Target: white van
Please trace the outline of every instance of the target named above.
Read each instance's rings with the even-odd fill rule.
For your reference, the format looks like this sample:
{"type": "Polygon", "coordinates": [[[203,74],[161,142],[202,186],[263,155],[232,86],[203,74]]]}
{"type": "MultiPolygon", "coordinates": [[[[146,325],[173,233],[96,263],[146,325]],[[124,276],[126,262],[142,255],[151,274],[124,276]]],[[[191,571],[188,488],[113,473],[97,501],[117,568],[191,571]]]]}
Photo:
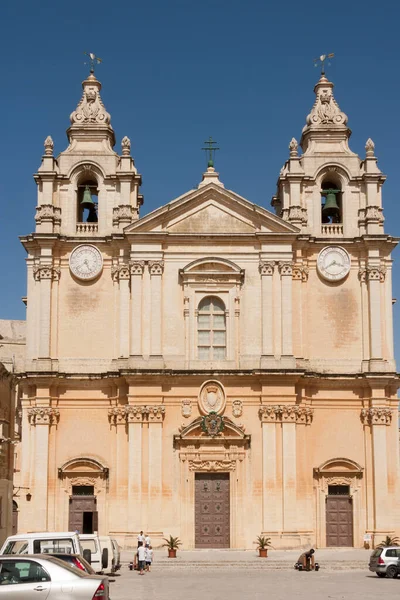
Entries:
{"type": "Polygon", "coordinates": [[[97,573],[114,573],[121,567],[120,562],[120,550],[117,541],[109,536],[99,536],[96,534],[80,534],[79,537],[80,543],[85,552],[86,551],[90,550],[91,554],[91,565],[96,572],[97,573]]]}
{"type": "Polygon", "coordinates": [[[41,553],[46,554],[58,553],[75,554],[83,555],[83,551],[78,536],[75,532],[44,532],[40,533],[24,533],[9,536],[4,543],[0,551],[0,555],[23,554],[37,554],[41,553]]]}

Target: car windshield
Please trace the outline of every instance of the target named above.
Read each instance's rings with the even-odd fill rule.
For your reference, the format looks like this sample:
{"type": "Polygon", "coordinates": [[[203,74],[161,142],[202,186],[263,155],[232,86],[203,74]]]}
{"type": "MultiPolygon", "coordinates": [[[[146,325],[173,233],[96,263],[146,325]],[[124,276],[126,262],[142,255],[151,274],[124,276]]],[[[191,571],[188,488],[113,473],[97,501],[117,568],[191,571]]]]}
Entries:
{"type": "Polygon", "coordinates": [[[19,554],[27,554],[28,552],[28,541],[26,540],[14,540],[16,541],[11,541],[7,544],[5,549],[3,553],[4,555],[19,554]]]}

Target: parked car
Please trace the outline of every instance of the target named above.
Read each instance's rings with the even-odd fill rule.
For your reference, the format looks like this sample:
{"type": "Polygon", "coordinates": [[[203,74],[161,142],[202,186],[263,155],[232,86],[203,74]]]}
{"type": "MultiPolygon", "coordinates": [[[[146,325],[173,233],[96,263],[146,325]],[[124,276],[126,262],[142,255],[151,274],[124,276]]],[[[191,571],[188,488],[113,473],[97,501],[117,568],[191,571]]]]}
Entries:
{"type": "Polygon", "coordinates": [[[82,570],[89,574],[96,574],[95,570],[92,567],[81,555],[77,554],[72,554],[52,553],[52,556],[56,557],[70,565],[82,570]]]}
{"type": "Polygon", "coordinates": [[[116,540],[110,536],[99,536],[96,534],[80,534],[79,537],[80,543],[85,553],[90,550],[91,556],[90,562],[96,573],[114,573],[121,567],[120,560],[120,549],[116,540]]]}
{"type": "Polygon", "coordinates": [[[0,597],[9,600],[32,600],[40,598],[47,600],[104,600],[109,600],[109,585],[107,577],[89,574],[81,570],[71,566],[56,557],[48,555],[0,556],[0,597]],[[37,592],[42,592],[39,596],[37,592]]]}
{"type": "Polygon", "coordinates": [[[4,543],[0,551],[0,555],[17,554],[39,554],[41,553],[52,554],[56,552],[68,554],[83,554],[78,535],[74,532],[44,532],[42,533],[23,533],[9,536],[4,543]]]}
{"type": "Polygon", "coordinates": [[[389,547],[377,548],[371,554],[369,565],[369,570],[376,573],[378,577],[396,578],[398,574],[397,562],[400,557],[400,547],[390,546],[389,547]]]}

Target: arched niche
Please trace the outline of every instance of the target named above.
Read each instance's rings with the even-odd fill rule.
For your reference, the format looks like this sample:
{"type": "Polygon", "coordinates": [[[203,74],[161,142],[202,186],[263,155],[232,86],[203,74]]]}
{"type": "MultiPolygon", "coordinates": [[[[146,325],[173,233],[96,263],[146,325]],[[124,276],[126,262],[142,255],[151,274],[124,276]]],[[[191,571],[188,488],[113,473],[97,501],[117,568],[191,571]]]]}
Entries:
{"type": "Polygon", "coordinates": [[[75,165],[69,176],[74,189],[75,202],[76,206],[76,219],[77,225],[84,223],[97,223],[99,218],[99,202],[102,191],[102,187],[105,175],[100,167],[93,163],[83,163],[75,165]],[[85,192],[90,194],[90,198],[93,204],[89,205],[82,203],[85,197],[85,192]]]}

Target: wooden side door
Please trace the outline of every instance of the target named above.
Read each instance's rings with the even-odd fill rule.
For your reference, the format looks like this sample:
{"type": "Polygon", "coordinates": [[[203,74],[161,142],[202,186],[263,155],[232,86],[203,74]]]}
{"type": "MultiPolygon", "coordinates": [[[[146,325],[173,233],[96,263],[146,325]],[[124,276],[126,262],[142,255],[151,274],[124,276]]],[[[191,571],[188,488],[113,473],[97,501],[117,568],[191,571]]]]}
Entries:
{"type": "Polygon", "coordinates": [[[83,512],[96,512],[96,500],[95,496],[74,495],[70,496],[69,507],[69,531],[77,531],[81,534],[83,531],[83,512]]]}
{"type": "Polygon", "coordinates": [[[336,496],[327,496],[326,505],[326,545],[329,547],[353,547],[353,509],[351,497],[335,495],[336,496]]]}

